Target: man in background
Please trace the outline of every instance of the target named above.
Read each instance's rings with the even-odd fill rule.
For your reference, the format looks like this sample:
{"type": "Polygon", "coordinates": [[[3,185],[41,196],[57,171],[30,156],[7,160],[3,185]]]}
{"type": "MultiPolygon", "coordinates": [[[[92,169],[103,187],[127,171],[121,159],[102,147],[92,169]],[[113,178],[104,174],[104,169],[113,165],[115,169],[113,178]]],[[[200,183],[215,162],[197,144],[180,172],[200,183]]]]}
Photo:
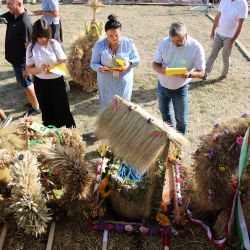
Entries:
{"type": "Polygon", "coordinates": [[[201,78],[204,76],[205,64],[205,58],[204,49],[198,41],[188,35],[185,25],[181,22],[171,23],[169,31],[169,36],[165,37],[159,44],[154,55],[153,68],[158,74],[158,85],[157,89],[158,95],[158,104],[162,117],[163,121],[168,123],[174,128],[174,120],[172,112],[172,105],[174,110],[176,123],[176,129],[180,132],[184,134],[186,133],[188,117],[188,94],[189,82],[194,78],[201,78]],[[186,68],[186,72],[180,75],[166,75],[166,68],[186,68]]]}
{"type": "Polygon", "coordinates": [[[41,113],[31,78],[25,74],[25,62],[26,48],[31,39],[32,23],[24,8],[22,0],[7,0],[7,6],[10,11],[0,15],[0,17],[7,19],[7,25],[5,43],[5,58],[8,62],[12,64],[15,74],[17,80],[25,89],[26,96],[32,107],[28,110],[26,114],[30,116],[36,115],[41,113]]]}
{"type": "Polygon", "coordinates": [[[210,55],[207,61],[206,66],[205,74],[203,79],[206,80],[207,77],[211,72],[219,52],[222,48],[223,68],[219,80],[226,79],[228,74],[229,68],[229,62],[232,49],[235,41],[239,35],[241,31],[244,20],[247,18],[248,12],[248,5],[246,0],[221,0],[218,11],[216,15],[210,37],[213,42],[212,50],[210,55]]]}

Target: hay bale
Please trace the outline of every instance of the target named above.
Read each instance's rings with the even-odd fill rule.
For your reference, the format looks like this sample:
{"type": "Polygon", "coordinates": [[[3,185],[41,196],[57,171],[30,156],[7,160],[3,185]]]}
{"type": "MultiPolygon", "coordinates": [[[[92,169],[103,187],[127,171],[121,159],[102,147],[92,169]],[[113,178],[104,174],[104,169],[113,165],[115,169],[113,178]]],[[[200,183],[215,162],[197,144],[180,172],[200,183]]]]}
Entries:
{"type": "Polygon", "coordinates": [[[135,170],[142,174],[155,166],[156,162],[168,140],[179,146],[187,143],[186,139],[172,128],[161,121],[153,117],[139,106],[124,100],[121,97],[115,96],[114,102],[109,104],[100,114],[96,123],[96,133],[100,139],[106,139],[109,141],[110,147],[115,156],[121,160],[135,166],[135,170]]]}
{"type": "Polygon", "coordinates": [[[93,21],[89,24],[85,22],[85,33],[81,33],[73,42],[70,48],[70,53],[68,59],[68,66],[69,72],[73,81],[80,85],[83,91],[89,92],[93,92],[97,90],[97,78],[96,73],[90,67],[90,62],[92,53],[92,49],[96,41],[103,36],[103,24],[93,21]]]}

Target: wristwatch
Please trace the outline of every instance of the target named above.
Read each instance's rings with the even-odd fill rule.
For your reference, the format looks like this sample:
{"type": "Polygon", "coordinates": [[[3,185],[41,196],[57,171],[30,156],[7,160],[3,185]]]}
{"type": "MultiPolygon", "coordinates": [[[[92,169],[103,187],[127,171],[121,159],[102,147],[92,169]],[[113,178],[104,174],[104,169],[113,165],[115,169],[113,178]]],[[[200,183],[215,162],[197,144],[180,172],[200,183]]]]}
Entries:
{"type": "Polygon", "coordinates": [[[192,74],[193,73],[189,72],[188,77],[189,78],[191,78],[192,74]]]}

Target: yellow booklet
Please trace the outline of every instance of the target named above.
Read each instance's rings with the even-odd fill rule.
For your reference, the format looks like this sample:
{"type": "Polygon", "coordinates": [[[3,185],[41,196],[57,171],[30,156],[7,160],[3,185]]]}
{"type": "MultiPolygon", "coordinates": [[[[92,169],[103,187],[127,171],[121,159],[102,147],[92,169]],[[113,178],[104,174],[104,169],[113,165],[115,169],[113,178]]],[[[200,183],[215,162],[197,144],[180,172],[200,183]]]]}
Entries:
{"type": "Polygon", "coordinates": [[[184,74],[188,71],[187,70],[186,68],[166,68],[165,74],[169,76],[171,75],[175,75],[184,74]]]}
{"type": "Polygon", "coordinates": [[[65,60],[61,62],[52,66],[49,68],[49,72],[57,74],[60,74],[64,76],[68,76],[69,75],[67,67],[65,63],[66,60],[65,60]]]}
{"type": "Polygon", "coordinates": [[[123,59],[119,58],[114,58],[112,67],[109,68],[112,70],[119,71],[123,71],[125,70],[124,65],[125,67],[125,61],[123,59]]]}

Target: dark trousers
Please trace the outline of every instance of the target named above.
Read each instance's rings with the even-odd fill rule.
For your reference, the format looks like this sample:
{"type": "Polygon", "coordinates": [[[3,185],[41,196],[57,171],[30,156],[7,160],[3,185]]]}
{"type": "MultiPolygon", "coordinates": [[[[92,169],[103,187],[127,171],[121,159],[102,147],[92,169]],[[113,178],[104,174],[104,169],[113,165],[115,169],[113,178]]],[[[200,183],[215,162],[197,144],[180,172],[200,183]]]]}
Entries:
{"type": "Polygon", "coordinates": [[[58,78],[54,79],[41,79],[35,76],[34,79],[34,86],[36,94],[42,113],[42,118],[44,126],[53,125],[59,128],[60,127],[65,126],[69,128],[72,127],[76,127],[75,122],[71,113],[70,110],[67,94],[65,88],[65,84],[64,80],[62,76],[58,78]]]}
{"type": "Polygon", "coordinates": [[[56,40],[60,43],[62,42],[61,26],[60,22],[59,24],[53,24],[53,23],[50,25],[52,34],[52,38],[56,40]]]}

